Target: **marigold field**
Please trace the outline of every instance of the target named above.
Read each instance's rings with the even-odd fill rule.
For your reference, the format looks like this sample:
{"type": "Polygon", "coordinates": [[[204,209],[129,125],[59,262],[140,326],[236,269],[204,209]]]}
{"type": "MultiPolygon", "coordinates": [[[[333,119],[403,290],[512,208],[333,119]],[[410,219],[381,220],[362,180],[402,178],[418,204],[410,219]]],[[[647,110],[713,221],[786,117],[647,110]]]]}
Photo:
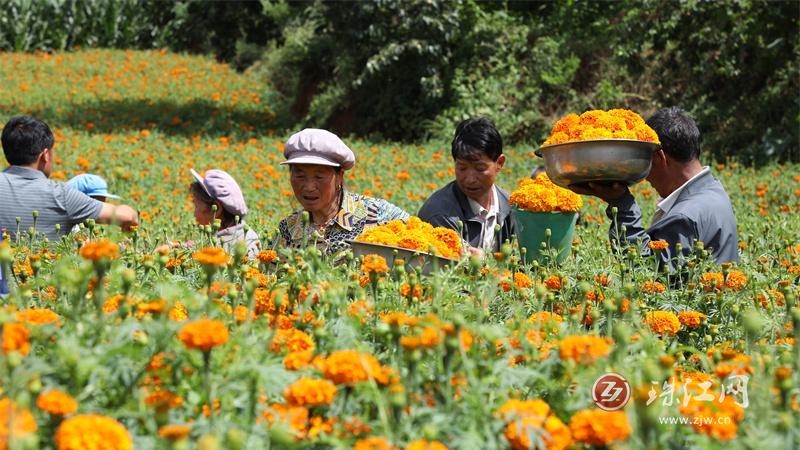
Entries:
{"type": "MultiPolygon", "coordinates": [[[[800,171],[797,166],[743,167],[732,161],[711,166],[732,197],[740,232],[741,264],[714,267],[701,247],[693,249],[682,280],[656,272],[656,261],[609,246],[604,206],[586,197],[571,256],[563,265],[523,265],[513,245],[483,262],[474,259],[424,276],[372,259],[331,267],[315,251],[275,252],[267,245],[280,219],[296,207],[282,160],[281,118],[270,111],[270,88],[264,81],[203,58],[159,52],[87,50],[72,53],[0,55],[0,110],[5,118],[27,112],[48,121],[56,134],[54,178],[64,180],[84,171],[107,177],[111,191],[140,210],[141,226],[133,233],[91,224],[48,248],[23,236],[19,242],[0,247],[0,262],[13,266],[12,293],[0,308],[0,449],[155,449],[334,448],[339,449],[800,448],[800,346],[795,342],[800,321],[800,171]],[[189,193],[190,169],[223,168],[239,180],[252,212],[246,219],[266,243],[257,260],[247,261],[239,253],[220,255],[208,231],[194,225],[189,193]],[[621,373],[632,387],[631,399],[621,411],[605,412],[592,403],[592,384],[605,372],[621,373]]],[[[358,158],[346,181],[350,190],[383,197],[414,214],[428,194],[453,178],[448,142],[396,146],[346,138],[358,158]]],[[[509,162],[498,183],[510,191],[539,163],[531,147],[506,148],[509,162]]],[[[657,194],[644,182],[633,188],[649,222],[657,194]]]]}

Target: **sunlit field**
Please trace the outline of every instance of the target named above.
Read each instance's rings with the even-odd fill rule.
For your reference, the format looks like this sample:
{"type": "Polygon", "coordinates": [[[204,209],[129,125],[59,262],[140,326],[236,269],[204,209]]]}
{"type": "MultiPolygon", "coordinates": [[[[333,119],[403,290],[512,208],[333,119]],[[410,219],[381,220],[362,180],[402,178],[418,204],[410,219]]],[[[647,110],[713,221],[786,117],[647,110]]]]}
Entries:
{"type": "MultiPolygon", "coordinates": [[[[800,167],[794,165],[748,168],[731,161],[710,164],[730,195],[738,219],[741,262],[738,266],[714,266],[703,248],[694,248],[683,280],[656,272],[655,260],[609,246],[604,204],[587,197],[569,259],[563,264],[522,264],[518,248],[511,245],[484,261],[471,260],[426,275],[353,260],[333,268],[314,251],[290,252],[269,246],[279,220],[297,208],[283,162],[284,121],[271,110],[268,82],[204,58],[162,52],[88,50],[71,53],[39,54],[0,53],[0,122],[20,113],[45,119],[56,135],[54,179],[65,180],[85,171],[106,177],[110,191],[140,211],[140,227],[132,233],[93,224],[47,246],[26,237],[0,247],[0,263],[10,266],[12,294],[0,308],[3,347],[0,356],[0,449],[335,448],[339,449],[790,448],[800,447],[800,347],[795,343],[800,322],[800,167]],[[240,254],[215,255],[210,234],[193,223],[189,169],[225,169],[239,181],[251,212],[244,220],[261,235],[263,251],[250,262],[240,254]],[[606,372],[617,372],[629,381],[632,396],[623,410],[605,413],[592,402],[592,383],[606,372]],[[84,439],[95,439],[103,444],[90,448],[84,439]]],[[[409,144],[375,143],[344,136],[358,160],[345,179],[349,190],[387,199],[414,215],[428,195],[454,178],[448,142],[409,144]]],[[[508,163],[497,183],[510,191],[540,163],[531,145],[506,148],[508,163]]],[[[633,187],[648,224],[658,195],[645,182],[633,187]]]]}

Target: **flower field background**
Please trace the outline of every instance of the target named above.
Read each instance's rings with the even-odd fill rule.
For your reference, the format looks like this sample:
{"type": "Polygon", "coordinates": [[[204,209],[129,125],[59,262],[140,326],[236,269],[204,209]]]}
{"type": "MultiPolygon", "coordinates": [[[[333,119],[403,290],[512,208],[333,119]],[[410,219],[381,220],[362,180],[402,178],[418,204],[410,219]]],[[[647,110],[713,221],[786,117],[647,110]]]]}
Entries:
{"type": "MultiPolygon", "coordinates": [[[[734,162],[711,166],[730,194],[739,222],[741,265],[714,267],[700,248],[694,249],[682,281],[657,272],[655,260],[644,260],[634,251],[610,249],[603,204],[586,197],[571,257],[564,265],[523,265],[513,245],[484,262],[473,260],[428,276],[388,267],[373,259],[332,268],[314,251],[275,254],[267,245],[280,219],[296,207],[282,160],[282,120],[270,108],[271,88],[249,72],[240,74],[209,59],[156,51],[87,50],[70,53],[0,53],[0,110],[4,119],[20,113],[36,114],[52,126],[56,135],[54,178],[64,180],[84,171],[107,177],[111,191],[140,210],[141,226],[131,234],[100,226],[88,226],[49,249],[26,239],[0,249],[0,262],[12,265],[16,288],[0,310],[3,346],[0,361],[0,448],[205,448],[505,449],[510,448],[797,448],[800,444],[800,349],[795,340],[800,321],[800,166],[743,167],[734,162]],[[259,233],[266,248],[255,262],[217,252],[209,232],[194,225],[189,194],[190,169],[224,168],[238,180],[252,211],[246,221],[259,233]],[[621,412],[606,413],[592,404],[592,382],[609,370],[625,376],[633,390],[631,400],[621,412]],[[668,424],[664,417],[710,418],[709,423],[668,424]],[[725,389],[746,375],[746,392],[725,389]]],[[[448,142],[400,145],[345,139],[357,155],[357,165],[347,176],[348,189],[388,199],[413,214],[428,195],[454,177],[448,142]]],[[[539,163],[531,147],[515,146],[505,150],[509,161],[498,183],[509,191],[539,163]]],[[[658,195],[644,183],[633,187],[648,220],[658,195]]]]}

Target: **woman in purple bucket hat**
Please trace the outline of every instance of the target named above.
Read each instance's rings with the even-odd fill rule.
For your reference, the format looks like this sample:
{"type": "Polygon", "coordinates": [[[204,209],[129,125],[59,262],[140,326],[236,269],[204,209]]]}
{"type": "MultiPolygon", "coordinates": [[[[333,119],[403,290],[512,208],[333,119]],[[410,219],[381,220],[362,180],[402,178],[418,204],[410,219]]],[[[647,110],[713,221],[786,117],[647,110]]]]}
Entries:
{"type": "Polygon", "coordinates": [[[194,213],[197,223],[201,225],[209,225],[219,219],[220,227],[216,234],[224,248],[231,254],[237,241],[245,241],[248,250],[247,255],[250,259],[256,258],[260,249],[260,243],[257,233],[251,229],[246,227],[243,219],[248,211],[242,191],[236,181],[226,171],[215,169],[209,170],[202,176],[193,169],[190,170],[196,180],[190,186],[194,207],[194,213]],[[216,211],[212,207],[216,205],[216,211]]]}

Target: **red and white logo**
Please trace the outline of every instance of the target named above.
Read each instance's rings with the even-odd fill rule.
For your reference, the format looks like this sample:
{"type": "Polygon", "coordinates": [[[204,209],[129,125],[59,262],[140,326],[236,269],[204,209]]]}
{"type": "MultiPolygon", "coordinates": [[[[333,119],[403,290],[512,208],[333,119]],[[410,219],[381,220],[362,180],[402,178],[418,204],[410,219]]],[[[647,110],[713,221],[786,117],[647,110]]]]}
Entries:
{"type": "Polygon", "coordinates": [[[622,375],[612,372],[608,372],[597,378],[592,387],[592,398],[595,404],[601,409],[607,411],[614,411],[622,409],[630,399],[631,393],[631,389],[629,383],[622,375]]]}

